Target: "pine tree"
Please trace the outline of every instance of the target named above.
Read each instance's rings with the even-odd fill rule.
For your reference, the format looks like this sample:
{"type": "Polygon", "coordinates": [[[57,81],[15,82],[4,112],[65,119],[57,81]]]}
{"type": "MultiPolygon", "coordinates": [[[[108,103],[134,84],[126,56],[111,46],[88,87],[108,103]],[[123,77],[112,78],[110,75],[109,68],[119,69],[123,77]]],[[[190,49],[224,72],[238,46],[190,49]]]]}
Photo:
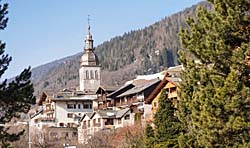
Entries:
{"type": "Polygon", "coordinates": [[[189,28],[181,31],[180,36],[183,48],[187,50],[180,53],[180,60],[184,67],[183,73],[181,77],[182,81],[180,85],[179,99],[179,118],[185,127],[186,131],[184,135],[180,136],[183,145],[187,147],[250,147],[250,87],[250,35],[250,17],[249,13],[250,5],[250,0],[208,0],[213,4],[214,8],[212,12],[200,7],[197,11],[197,17],[188,19],[187,23],[189,28]]]}
{"type": "Polygon", "coordinates": [[[153,148],[154,144],[154,139],[155,141],[154,135],[154,131],[151,125],[149,124],[147,124],[146,127],[145,132],[144,143],[144,147],[147,148],[153,148]]]}
{"type": "Polygon", "coordinates": [[[163,89],[161,92],[161,95],[158,101],[159,102],[159,106],[156,113],[154,118],[155,130],[155,141],[156,145],[154,146],[155,148],[166,147],[177,147],[178,145],[178,137],[180,132],[181,126],[180,128],[180,123],[178,119],[174,114],[175,114],[175,108],[174,108],[172,103],[167,97],[166,90],[163,89]]]}
{"type": "MultiPolygon", "coordinates": [[[[35,98],[33,95],[33,86],[30,80],[31,75],[30,68],[27,68],[18,76],[14,80],[9,83],[7,83],[7,79],[0,83],[0,124],[3,125],[9,122],[14,118],[19,118],[21,113],[26,113],[29,111],[31,103],[35,103],[35,98]]],[[[24,131],[17,133],[11,134],[7,132],[9,128],[3,127],[5,126],[0,126],[0,147],[6,147],[9,145],[8,142],[17,140],[24,131]]],[[[1,41],[0,42],[0,78],[2,77],[4,73],[7,69],[11,60],[11,58],[8,54],[4,54],[5,45],[6,44],[1,41]]],[[[6,18],[6,14],[8,13],[8,4],[2,4],[4,5],[0,5],[0,30],[4,30],[7,26],[8,18],[6,18]]]]}

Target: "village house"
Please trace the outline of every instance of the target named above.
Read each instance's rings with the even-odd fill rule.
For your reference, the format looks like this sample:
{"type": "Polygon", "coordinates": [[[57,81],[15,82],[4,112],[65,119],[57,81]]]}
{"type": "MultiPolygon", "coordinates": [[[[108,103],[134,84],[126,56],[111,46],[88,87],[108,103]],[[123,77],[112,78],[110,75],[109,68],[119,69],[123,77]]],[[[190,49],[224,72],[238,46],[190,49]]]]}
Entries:
{"type": "Polygon", "coordinates": [[[114,104],[114,103],[111,98],[106,97],[117,89],[118,88],[114,88],[101,86],[97,89],[96,93],[97,97],[98,109],[101,110],[113,110],[114,104]]]}
{"type": "Polygon", "coordinates": [[[164,89],[166,90],[167,95],[168,99],[169,99],[174,103],[172,104],[176,107],[178,101],[177,94],[177,88],[179,81],[180,83],[180,78],[178,77],[173,77],[177,75],[174,75],[170,76],[168,72],[163,79],[153,91],[145,101],[145,104],[148,104],[152,106],[151,112],[151,116],[147,116],[149,117],[145,120],[150,123],[154,122],[153,121],[153,118],[156,112],[157,112],[158,106],[158,101],[161,95],[161,90],[164,89]]]}
{"type": "Polygon", "coordinates": [[[46,92],[44,91],[41,96],[37,104],[38,106],[36,113],[35,113],[31,115],[30,126],[36,128],[40,130],[45,127],[52,126],[56,126],[55,118],[55,114],[54,110],[55,106],[54,102],[51,101],[51,99],[53,96],[53,94],[49,92],[46,92]]]}
{"type": "Polygon", "coordinates": [[[133,113],[135,113],[136,118],[136,122],[140,123],[144,123],[144,121],[146,117],[151,115],[151,105],[145,104],[144,101],[151,93],[155,88],[155,87],[162,81],[157,78],[150,81],[145,81],[139,85],[136,86],[124,92],[113,98],[115,107],[119,109],[130,108],[133,113]]]}
{"type": "Polygon", "coordinates": [[[88,142],[88,139],[92,137],[96,132],[107,130],[111,131],[112,130],[117,128],[129,126],[134,124],[134,117],[129,108],[128,108],[117,111],[111,110],[101,110],[95,111],[92,113],[85,113],[81,119],[80,120],[80,124],[78,128],[78,142],[83,144],[88,142]]]}

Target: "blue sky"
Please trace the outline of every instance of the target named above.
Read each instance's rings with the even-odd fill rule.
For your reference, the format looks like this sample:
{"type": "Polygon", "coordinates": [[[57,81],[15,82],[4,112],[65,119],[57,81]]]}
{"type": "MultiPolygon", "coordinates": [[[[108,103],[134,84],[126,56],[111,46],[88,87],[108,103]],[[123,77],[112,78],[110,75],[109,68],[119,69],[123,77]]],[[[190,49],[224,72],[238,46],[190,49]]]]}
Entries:
{"type": "Polygon", "coordinates": [[[12,77],[18,74],[26,67],[30,66],[35,67],[48,62],[75,54],[82,51],[84,46],[84,39],[87,29],[87,17],[90,13],[91,21],[91,31],[95,41],[95,46],[116,36],[132,30],[140,29],[176,12],[180,11],[197,3],[202,0],[118,0],[52,0],[2,0],[1,4],[5,2],[9,3],[9,21],[6,30],[0,32],[0,39],[7,43],[6,53],[10,54],[13,58],[10,66],[4,76],[4,78],[12,77]]]}

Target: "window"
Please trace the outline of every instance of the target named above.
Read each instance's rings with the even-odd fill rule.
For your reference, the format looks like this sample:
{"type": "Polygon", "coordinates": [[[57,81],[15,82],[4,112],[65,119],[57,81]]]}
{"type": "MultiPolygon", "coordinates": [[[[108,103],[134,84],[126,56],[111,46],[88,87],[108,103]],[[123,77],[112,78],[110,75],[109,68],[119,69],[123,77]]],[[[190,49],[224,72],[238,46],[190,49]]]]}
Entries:
{"type": "Polygon", "coordinates": [[[92,109],[92,104],[88,104],[90,103],[86,104],[83,104],[83,108],[86,109],[92,109]]]}
{"type": "Polygon", "coordinates": [[[77,132],[73,132],[72,135],[72,137],[77,137],[77,132]]]}
{"type": "Polygon", "coordinates": [[[70,109],[75,109],[76,108],[76,104],[67,104],[67,108],[70,109]]]}
{"type": "Polygon", "coordinates": [[[85,129],[87,128],[87,124],[85,120],[83,123],[83,124],[82,128],[85,129]]]}
{"type": "Polygon", "coordinates": [[[83,107],[84,109],[88,109],[89,107],[89,105],[88,104],[84,104],[83,107]]]}
{"type": "Polygon", "coordinates": [[[87,69],[86,72],[86,79],[89,79],[89,73],[87,69]]]}
{"type": "Polygon", "coordinates": [[[122,122],[121,118],[118,119],[118,124],[121,124],[122,122]]]}
{"type": "Polygon", "coordinates": [[[91,69],[90,74],[90,79],[94,79],[93,71],[91,69]]]}
{"type": "Polygon", "coordinates": [[[67,116],[67,118],[73,118],[73,113],[68,113],[67,116]]]}
{"type": "Polygon", "coordinates": [[[126,119],[124,120],[129,120],[130,119],[130,115],[126,115],[124,118],[126,119]]]}
{"type": "Polygon", "coordinates": [[[64,127],[64,123],[59,123],[60,128],[61,127],[64,127]]]}
{"type": "Polygon", "coordinates": [[[155,108],[158,106],[157,102],[154,102],[153,105],[155,108]]]}
{"type": "Polygon", "coordinates": [[[82,108],[81,107],[81,104],[78,104],[78,109],[82,108]]]}
{"type": "Polygon", "coordinates": [[[88,120],[88,127],[90,127],[90,120],[88,120]]]}
{"type": "Polygon", "coordinates": [[[98,72],[99,71],[95,70],[95,79],[99,80],[98,79],[98,72]]]}

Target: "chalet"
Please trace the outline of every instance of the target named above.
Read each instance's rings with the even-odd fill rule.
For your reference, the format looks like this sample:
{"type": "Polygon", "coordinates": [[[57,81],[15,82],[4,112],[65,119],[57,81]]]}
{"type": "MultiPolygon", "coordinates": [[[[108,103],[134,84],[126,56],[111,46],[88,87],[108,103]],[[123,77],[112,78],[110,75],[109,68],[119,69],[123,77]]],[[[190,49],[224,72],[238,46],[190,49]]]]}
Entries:
{"type": "Polygon", "coordinates": [[[177,88],[179,81],[180,83],[180,78],[176,77],[170,77],[170,75],[168,74],[166,74],[163,80],[159,84],[153,91],[145,101],[145,104],[150,104],[152,107],[152,111],[151,116],[148,116],[147,121],[147,122],[151,122],[153,121],[153,117],[155,114],[157,110],[158,106],[158,100],[161,94],[161,90],[164,89],[165,89],[168,97],[173,103],[176,107],[178,99],[177,98],[177,88]]]}
{"type": "Polygon", "coordinates": [[[126,108],[130,108],[133,113],[137,115],[134,116],[138,116],[136,118],[137,121],[135,122],[141,123],[146,117],[147,116],[151,115],[151,105],[145,104],[144,101],[151,93],[155,88],[161,81],[162,80],[156,79],[155,79],[151,81],[146,81],[145,83],[141,84],[130,89],[119,95],[115,98],[114,99],[114,103],[116,107],[117,108],[122,109],[126,108]]]}
{"type": "Polygon", "coordinates": [[[30,125],[31,127],[35,127],[39,129],[42,129],[43,127],[52,126],[56,126],[55,119],[55,114],[54,110],[55,106],[54,102],[51,101],[51,99],[53,96],[54,95],[50,92],[46,92],[44,91],[41,96],[37,105],[39,106],[39,107],[35,113],[31,115],[30,125]]]}
{"type": "Polygon", "coordinates": [[[107,97],[107,95],[108,95],[115,91],[118,88],[112,87],[113,88],[109,87],[100,86],[97,90],[96,92],[97,96],[98,109],[100,110],[104,109],[105,110],[112,110],[114,106],[112,99],[107,97]]]}

